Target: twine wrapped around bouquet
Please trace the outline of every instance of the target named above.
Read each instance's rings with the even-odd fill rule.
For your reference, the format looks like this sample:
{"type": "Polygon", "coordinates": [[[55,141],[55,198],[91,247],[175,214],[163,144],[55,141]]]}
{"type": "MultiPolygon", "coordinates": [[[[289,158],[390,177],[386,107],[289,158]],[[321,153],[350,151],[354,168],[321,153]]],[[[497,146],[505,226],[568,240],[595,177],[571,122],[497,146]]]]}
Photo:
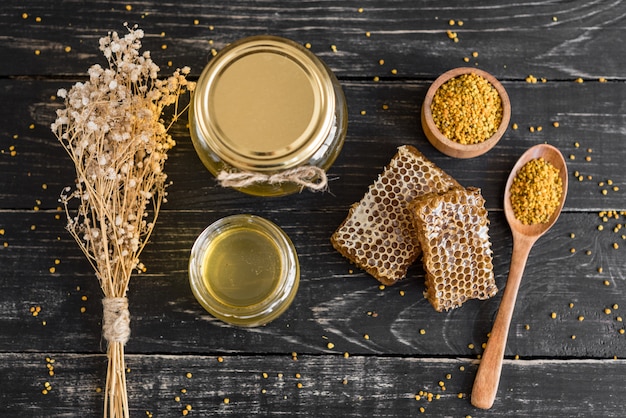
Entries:
{"type": "Polygon", "coordinates": [[[76,171],[76,186],[63,189],[60,200],[64,205],[68,221],[67,229],[77,242],[95,271],[103,292],[103,336],[107,343],[108,368],[105,394],[104,417],[129,417],[124,358],[124,346],[130,336],[130,315],[126,296],[132,272],[144,268],[138,259],[153,230],[162,203],[166,201],[167,176],[163,171],[168,152],[175,144],[168,131],[185,109],[178,110],[179,95],[194,89],[194,84],[186,80],[190,68],[177,69],[168,79],[158,79],[159,68],[152,60],[149,52],[140,52],[143,30],[125,25],[128,31],[122,38],[115,31],[100,39],[100,49],[108,61],[108,69],[96,64],[89,69],[89,81],[76,83],[69,91],[64,89],[58,90],[58,97],[64,99],[65,107],[57,110],[57,117],[51,128],[73,161],[76,171]],[[163,108],[174,105],[172,121],[166,126],[162,118],[163,108]]]}

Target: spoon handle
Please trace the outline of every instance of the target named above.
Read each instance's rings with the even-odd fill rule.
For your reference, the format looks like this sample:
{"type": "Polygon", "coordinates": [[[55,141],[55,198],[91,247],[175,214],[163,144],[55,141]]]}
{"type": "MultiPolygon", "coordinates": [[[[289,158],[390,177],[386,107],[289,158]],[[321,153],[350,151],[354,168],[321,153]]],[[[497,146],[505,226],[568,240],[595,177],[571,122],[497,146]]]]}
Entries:
{"type": "Polygon", "coordinates": [[[508,278],[499,309],[476,375],[470,401],[476,408],[489,409],[493,404],[498,388],[509,329],[522,276],[524,271],[527,259],[535,239],[524,236],[513,234],[513,250],[508,278]]]}

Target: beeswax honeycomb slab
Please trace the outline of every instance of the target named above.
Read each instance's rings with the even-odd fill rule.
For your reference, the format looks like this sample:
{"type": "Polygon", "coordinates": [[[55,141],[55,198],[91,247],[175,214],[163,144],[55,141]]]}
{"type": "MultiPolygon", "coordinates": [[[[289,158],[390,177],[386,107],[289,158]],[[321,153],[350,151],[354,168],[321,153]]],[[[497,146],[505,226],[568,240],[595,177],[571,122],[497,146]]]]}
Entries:
{"type": "Polygon", "coordinates": [[[426,286],[425,295],[437,312],[457,308],[470,299],[488,299],[497,293],[493,269],[491,242],[489,236],[489,222],[480,189],[474,188],[456,188],[444,193],[425,196],[412,203],[415,226],[423,253],[422,259],[426,275],[426,286]]]}
{"type": "Polygon", "coordinates": [[[418,197],[433,193],[445,192],[451,188],[460,186],[454,179],[429,160],[414,147],[406,145],[398,148],[397,153],[360,201],[351,207],[346,218],[331,237],[331,242],[334,248],[356,265],[369,273],[385,285],[391,285],[405,277],[408,267],[416,260],[420,253],[420,244],[414,226],[409,204],[418,197]]]}

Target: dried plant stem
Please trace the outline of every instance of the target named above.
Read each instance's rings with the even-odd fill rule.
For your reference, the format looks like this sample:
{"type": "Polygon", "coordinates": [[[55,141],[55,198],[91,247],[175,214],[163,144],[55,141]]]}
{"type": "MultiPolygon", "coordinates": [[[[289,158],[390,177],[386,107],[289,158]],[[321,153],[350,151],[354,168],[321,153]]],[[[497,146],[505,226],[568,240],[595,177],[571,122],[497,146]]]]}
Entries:
{"type": "Polygon", "coordinates": [[[130,316],[126,295],[133,270],[144,271],[145,267],[138,260],[151,235],[162,204],[166,199],[167,177],[163,170],[168,152],[175,144],[168,131],[179,116],[178,99],[181,94],[194,89],[194,84],[185,80],[190,68],[179,70],[163,81],[157,77],[159,69],[152,61],[149,52],[139,53],[144,32],[134,27],[122,38],[115,32],[100,40],[100,47],[110,66],[106,69],[97,64],[89,68],[89,81],[75,84],[69,92],[61,88],[57,95],[65,100],[65,108],[57,110],[57,120],[50,126],[76,167],[76,182],[74,188],[67,187],[61,195],[68,221],[67,229],[74,238],[94,270],[103,292],[103,336],[107,343],[108,369],[105,395],[104,416],[112,418],[129,418],[129,407],[125,373],[124,346],[130,335],[130,316]],[[162,117],[164,108],[174,104],[175,114],[167,127],[162,117]]]}
{"type": "Polygon", "coordinates": [[[105,392],[104,416],[114,418],[129,418],[129,407],[126,383],[126,369],[124,355],[124,344],[120,342],[108,343],[107,353],[108,361],[108,368],[105,392]]]}

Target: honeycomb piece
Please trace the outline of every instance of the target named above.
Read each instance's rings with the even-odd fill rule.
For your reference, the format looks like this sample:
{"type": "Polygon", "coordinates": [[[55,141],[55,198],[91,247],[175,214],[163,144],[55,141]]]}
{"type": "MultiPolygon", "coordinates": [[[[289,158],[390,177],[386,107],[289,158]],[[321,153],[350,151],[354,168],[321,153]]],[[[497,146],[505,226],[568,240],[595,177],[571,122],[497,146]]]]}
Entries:
{"type": "Polygon", "coordinates": [[[456,188],[442,194],[426,196],[413,202],[412,206],[415,225],[423,253],[422,259],[426,275],[426,287],[425,296],[438,312],[459,307],[468,299],[486,299],[496,294],[497,290],[493,273],[492,252],[489,234],[489,222],[480,189],[474,188],[456,188]]]}
{"type": "Polygon", "coordinates": [[[408,204],[417,197],[436,192],[443,192],[453,187],[460,187],[456,181],[435,165],[416,149],[410,146],[402,146],[375,182],[371,185],[361,201],[352,205],[346,218],[331,237],[331,242],[335,249],[359,267],[363,269],[385,285],[390,285],[405,277],[408,268],[420,254],[420,247],[408,204]]]}

